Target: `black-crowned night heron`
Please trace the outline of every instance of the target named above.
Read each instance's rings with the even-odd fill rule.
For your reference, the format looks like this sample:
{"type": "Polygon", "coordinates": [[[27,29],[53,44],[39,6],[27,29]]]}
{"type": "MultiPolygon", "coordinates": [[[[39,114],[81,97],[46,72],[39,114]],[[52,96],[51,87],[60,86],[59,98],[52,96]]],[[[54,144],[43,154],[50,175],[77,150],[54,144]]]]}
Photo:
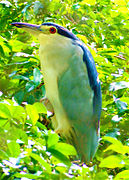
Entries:
{"type": "Polygon", "coordinates": [[[55,131],[65,137],[67,141],[75,147],[82,161],[89,162],[94,155],[98,145],[99,133],[99,123],[101,111],[101,89],[99,80],[95,65],[93,58],[91,54],[85,45],[72,33],[68,30],[61,26],[53,23],[44,23],[41,25],[35,25],[24,23],[17,22],[11,24],[19,28],[22,28],[37,37],[40,43],[40,47],[39,51],[42,71],[45,84],[46,91],[46,95],[53,109],[55,114],[52,121],[55,131]]]}

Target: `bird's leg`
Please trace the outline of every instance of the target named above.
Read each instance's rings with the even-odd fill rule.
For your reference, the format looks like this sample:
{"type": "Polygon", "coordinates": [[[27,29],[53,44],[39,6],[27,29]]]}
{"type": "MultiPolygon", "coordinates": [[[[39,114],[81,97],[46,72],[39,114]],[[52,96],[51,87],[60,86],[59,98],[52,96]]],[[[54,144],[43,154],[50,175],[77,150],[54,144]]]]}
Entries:
{"type": "Polygon", "coordinates": [[[62,134],[62,130],[57,128],[55,131],[57,134],[61,135],[62,134]]]}
{"type": "Polygon", "coordinates": [[[44,102],[43,103],[46,107],[48,111],[52,112],[53,116],[54,114],[54,110],[52,105],[48,99],[49,98],[45,97],[41,99],[40,98],[40,102],[44,102]]]}
{"type": "Polygon", "coordinates": [[[60,135],[62,134],[62,129],[58,128],[58,123],[56,119],[56,116],[55,116],[53,107],[51,103],[47,97],[43,97],[45,98],[40,99],[40,102],[44,102],[43,103],[46,107],[48,111],[52,112],[51,121],[52,121],[52,125],[55,130],[56,133],[60,135]]]}
{"type": "Polygon", "coordinates": [[[58,123],[56,119],[56,117],[54,113],[54,109],[51,103],[47,97],[45,97],[41,99],[40,102],[44,102],[42,103],[46,106],[47,110],[51,112],[52,113],[51,117],[52,125],[54,129],[57,129],[58,125],[58,123]]]}

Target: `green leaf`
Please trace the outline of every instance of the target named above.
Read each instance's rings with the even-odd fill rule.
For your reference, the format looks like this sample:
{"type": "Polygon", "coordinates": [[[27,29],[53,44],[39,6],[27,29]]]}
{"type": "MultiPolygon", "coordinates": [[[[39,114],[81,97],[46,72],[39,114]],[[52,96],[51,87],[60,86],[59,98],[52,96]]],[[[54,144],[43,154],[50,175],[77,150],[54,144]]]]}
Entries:
{"type": "Polygon", "coordinates": [[[0,44],[0,56],[6,57],[5,56],[4,51],[2,46],[0,44]]]}
{"type": "Polygon", "coordinates": [[[7,154],[5,151],[4,151],[0,149],[0,159],[4,159],[8,160],[9,158],[8,152],[7,154]]]}
{"type": "Polygon", "coordinates": [[[32,105],[33,104],[35,103],[35,99],[34,95],[31,95],[27,96],[27,100],[26,98],[27,103],[32,105]]]}
{"type": "Polygon", "coordinates": [[[38,161],[36,162],[38,162],[47,170],[45,171],[51,172],[51,167],[44,159],[43,161],[43,157],[42,159],[39,155],[32,153],[29,154],[29,155],[36,160],[38,161]]]}
{"type": "Polygon", "coordinates": [[[21,152],[20,150],[20,146],[17,142],[16,144],[16,141],[12,141],[8,143],[7,143],[10,154],[11,157],[13,157],[17,158],[21,152]]]}
{"type": "Polygon", "coordinates": [[[121,154],[125,154],[126,152],[123,145],[117,144],[113,144],[111,145],[105,150],[103,151],[105,152],[109,150],[112,150],[116,152],[121,154]]]}
{"type": "Polygon", "coordinates": [[[9,127],[7,132],[4,132],[4,135],[7,140],[15,141],[20,140],[24,142],[26,144],[28,144],[28,138],[26,132],[23,130],[14,126],[11,126],[9,127]]]}
{"type": "Polygon", "coordinates": [[[33,82],[29,81],[31,82],[27,82],[25,87],[28,93],[29,92],[30,92],[36,88],[36,86],[33,82]]]}
{"type": "Polygon", "coordinates": [[[25,109],[21,106],[13,106],[12,108],[11,115],[12,113],[12,118],[13,118],[23,123],[25,123],[26,115],[25,109]]]}
{"type": "Polygon", "coordinates": [[[14,79],[18,79],[28,81],[30,81],[30,79],[24,76],[20,75],[16,75],[12,78],[14,79]]]}
{"type": "Polygon", "coordinates": [[[123,144],[118,140],[111,137],[105,136],[104,135],[103,140],[106,140],[112,143],[112,145],[111,145],[105,150],[103,151],[105,152],[109,150],[112,150],[119,153],[124,154],[126,153],[126,149],[125,149],[123,144]]]}
{"type": "Polygon", "coordinates": [[[25,92],[21,90],[22,91],[17,92],[14,96],[15,100],[19,103],[17,104],[21,104],[23,102],[24,98],[25,92]]]}
{"type": "Polygon", "coordinates": [[[13,40],[11,39],[9,42],[10,46],[11,45],[14,52],[21,52],[22,49],[25,49],[26,45],[27,44],[20,42],[22,41],[15,40],[17,39],[13,40]],[[14,44],[15,44],[15,45],[14,46],[14,44]]]}
{"type": "Polygon", "coordinates": [[[34,13],[37,15],[39,13],[40,9],[44,8],[43,7],[42,3],[39,1],[35,1],[34,4],[34,13]]]}
{"type": "Polygon", "coordinates": [[[37,121],[36,124],[37,127],[43,130],[47,130],[46,126],[41,123],[37,121]]]}
{"type": "Polygon", "coordinates": [[[39,118],[38,112],[36,108],[34,107],[36,106],[31,105],[27,104],[29,105],[26,105],[26,109],[27,113],[32,121],[32,123],[34,126],[39,118]]]}
{"type": "Polygon", "coordinates": [[[108,175],[106,171],[102,172],[100,172],[96,173],[94,180],[108,180],[108,175]]]}
{"type": "Polygon", "coordinates": [[[118,140],[112,137],[108,136],[103,136],[103,138],[101,139],[108,141],[112,143],[117,143],[118,141],[118,140]]]}
{"type": "Polygon", "coordinates": [[[100,162],[99,167],[114,168],[120,167],[118,168],[120,168],[124,167],[124,163],[125,164],[121,158],[117,156],[113,155],[110,156],[106,158],[105,158],[100,162]]]}
{"type": "Polygon", "coordinates": [[[129,146],[124,146],[124,149],[125,153],[129,154],[129,146]]]}
{"type": "Polygon", "coordinates": [[[2,118],[4,119],[0,118],[0,127],[3,128],[7,129],[5,128],[9,129],[7,127],[9,126],[9,122],[8,119],[6,119],[2,118]]]}
{"type": "Polygon", "coordinates": [[[45,97],[46,92],[45,87],[43,84],[40,89],[41,89],[43,97],[44,95],[45,97]]]}
{"type": "Polygon", "coordinates": [[[61,160],[59,161],[67,165],[68,166],[72,165],[71,164],[70,160],[67,158],[68,157],[64,155],[64,154],[57,150],[50,148],[46,150],[49,152],[55,157],[59,160],[61,160]]]}
{"type": "Polygon", "coordinates": [[[37,87],[41,82],[41,80],[43,76],[40,71],[39,69],[35,68],[34,67],[33,74],[34,77],[33,81],[36,85],[37,87]]]}
{"type": "Polygon", "coordinates": [[[115,176],[114,180],[120,180],[121,179],[126,180],[127,179],[128,180],[129,178],[129,170],[125,170],[119,173],[115,176]]]}
{"type": "Polygon", "coordinates": [[[117,107],[119,111],[119,113],[121,113],[125,111],[126,109],[127,111],[127,103],[123,102],[119,100],[118,100],[115,102],[117,107]]]}
{"type": "Polygon", "coordinates": [[[10,119],[11,117],[11,113],[9,109],[9,105],[4,103],[0,103],[0,116],[1,118],[5,118],[10,119]]]}
{"type": "Polygon", "coordinates": [[[56,133],[54,133],[49,135],[48,134],[47,144],[48,148],[49,148],[54,145],[58,143],[59,137],[56,133]]]}
{"type": "Polygon", "coordinates": [[[25,131],[19,128],[17,128],[13,126],[14,127],[10,127],[9,131],[8,129],[8,133],[7,137],[9,140],[13,140],[17,141],[18,139],[22,141],[26,144],[28,144],[28,137],[25,131]]]}
{"type": "Polygon", "coordinates": [[[59,151],[65,155],[75,155],[73,156],[77,155],[77,153],[75,149],[72,145],[64,143],[58,143],[56,144],[52,147],[51,148],[59,151]]]}
{"type": "Polygon", "coordinates": [[[29,180],[30,179],[37,179],[41,178],[41,179],[45,177],[43,176],[31,174],[24,173],[26,174],[19,173],[16,173],[12,176],[19,178],[25,178],[29,180]]]}
{"type": "Polygon", "coordinates": [[[41,103],[39,102],[34,103],[33,105],[37,111],[38,113],[42,113],[47,114],[47,110],[45,106],[41,103]]]}

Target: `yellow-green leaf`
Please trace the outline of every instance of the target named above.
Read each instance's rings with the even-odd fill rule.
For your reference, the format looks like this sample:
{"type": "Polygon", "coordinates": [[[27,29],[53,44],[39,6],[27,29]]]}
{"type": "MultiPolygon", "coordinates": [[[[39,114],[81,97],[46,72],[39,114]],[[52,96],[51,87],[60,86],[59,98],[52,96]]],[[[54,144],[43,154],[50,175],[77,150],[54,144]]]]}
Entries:
{"type": "Polygon", "coordinates": [[[17,158],[21,152],[20,150],[20,146],[17,142],[16,144],[16,141],[12,141],[8,143],[8,145],[7,143],[10,154],[11,157],[16,157],[17,158]]]}
{"type": "Polygon", "coordinates": [[[72,145],[64,143],[57,143],[56,145],[52,147],[52,148],[57,150],[66,155],[77,155],[77,153],[75,149],[72,145]]]}
{"type": "Polygon", "coordinates": [[[31,120],[33,125],[35,125],[37,121],[39,118],[38,112],[34,105],[32,105],[28,104],[27,106],[26,104],[26,109],[27,113],[29,116],[31,120]]]}
{"type": "Polygon", "coordinates": [[[48,148],[56,144],[57,144],[58,140],[59,140],[59,136],[55,133],[54,134],[50,134],[48,137],[47,142],[48,148]]]}
{"type": "Polygon", "coordinates": [[[9,105],[8,104],[0,103],[0,117],[5,118],[11,119],[9,118],[11,118],[11,114],[9,108],[8,107],[9,105]]]}
{"type": "Polygon", "coordinates": [[[119,173],[118,173],[114,179],[115,180],[121,180],[119,179],[128,180],[129,178],[129,170],[125,170],[123,171],[119,173]]]}
{"type": "Polygon", "coordinates": [[[100,164],[99,167],[113,168],[120,167],[120,168],[124,167],[124,163],[120,157],[113,155],[112,155],[108,157],[103,159],[100,164]]]}
{"type": "Polygon", "coordinates": [[[42,113],[47,114],[47,110],[45,106],[41,103],[39,102],[34,103],[33,105],[36,109],[38,113],[42,113]]]}
{"type": "Polygon", "coordinates": [[[80,3],[83,4],[95,5],[96,1],[97,0],[84,0],[80,3]]]}
{"type": "Polygon", "coordinates": [[[46,170],[46,171],[51,172],[51,167],[44,159],[43,161],[43,157],[42,159],[39,155],[32,153],[29,154],[29,155],[40,163],[46,170]]]}

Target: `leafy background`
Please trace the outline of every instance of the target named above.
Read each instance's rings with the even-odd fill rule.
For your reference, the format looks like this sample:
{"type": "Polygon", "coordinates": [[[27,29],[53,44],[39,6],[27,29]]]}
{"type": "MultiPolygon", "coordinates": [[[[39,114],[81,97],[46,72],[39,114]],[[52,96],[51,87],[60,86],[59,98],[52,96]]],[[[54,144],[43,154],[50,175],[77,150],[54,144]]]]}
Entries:
{"type": "Polygon", "coordinates": [[[25,1],[19,0],[11,1],[2,0],[0,3],[0,91],[0,176],[2,180],[23,179],[74,179],[81,180],[90,179],[101,180],[112,179],[116,180],[121,179],[129,179],[129,87],[129,3],[125,0],[42,0],[38,1],[32,0],[25,1]],[[42,75],[40,71],[40,63],[38,54],[39,42],[35,38],[21,30],[15,28],[10,25],[13,22],[26,22],[36,24],[50,21],[55,22],[69,29],[79,37],[89,48],[95,60],[98,73],[101,81],[103,100],[101,120],[101,136],[99,148],[93,161],[88,165],[76,163],[70,160],[69,156],[76,155],[75,149],[70,145],[66,144],[64,140],[52,131],[50,120],[50,116],[45,107],[39,100],[45,96],[45,90],[42,75]]]}

